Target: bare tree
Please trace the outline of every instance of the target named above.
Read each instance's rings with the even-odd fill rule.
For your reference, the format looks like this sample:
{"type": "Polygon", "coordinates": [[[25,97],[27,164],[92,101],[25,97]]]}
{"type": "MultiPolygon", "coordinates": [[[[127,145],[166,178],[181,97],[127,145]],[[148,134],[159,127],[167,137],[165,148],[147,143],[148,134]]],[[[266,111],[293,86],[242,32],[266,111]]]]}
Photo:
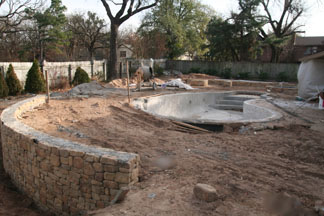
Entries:
{"type": "Polygon", "coordinates": [[[13,31],[13,29],[20,25],[24,20],[28,19],[28,14],[33,11],[40,7],[43,3],[42,0],[0,0],[0,10],[1,8],[0,17],[0,33],[8,32],[9,33],[13,31]]]}
{"type": "Polygon", "coordinates": [[[117,48],[118,30],[121,24],[128,20],[132,16],[139,13],[144,10],[151,8],[157,5],[160,0],[153,0],[149,2],[145,0],[100,0],[105,8],[111,23],[110,26],[110,52],[108,68],[107,75],[107,79],[112,79],[117,77],[117,72],[118,68],[117,61],[117,48]],[[115,5],[120,6],[119,11],[113,16],[109,3],[115,5]]]}
{"type": "MultiPolygon", "coordinates": [[[[69,17],[68,27],[72,32],[73,38],[77,38],[81,46],[84,46],[87,50],[89,54],[90,60],[93,60],[94,54],[96,50],[105,47],[102,41],[106,40],[107,35],[105,31],[106,24],[104,20],[99,18],[96,13],[93,13],[89,11],[87,13],[87,18],[85,18],[84,14],[75,14],[69,17]]],[[[93,76],[93,74],[90,75],[93,76]]]]}
{"type": "Polygon", "coordinates": [[[279,45],[285,41],[297,31],[302,25],[296,25],[298,20],[302,15],[305,11],[305,8],[303,0],[282,0],[278,1],[274,0],[261,0],[261,4],[265,12],[265,17],[267,22],[270,26],[270,33],[266,33],[265,29],[260,28],[261,35],[264,41],[266,41],[270,46],[272,51],[271,62],[278,62],[279,60],[281,49],[279,45]],[[276,13],[272,13],[269,8],[276,8],[276,13]],[[274,16],[277,12],[280,16],[276,17],[274,16]]]}

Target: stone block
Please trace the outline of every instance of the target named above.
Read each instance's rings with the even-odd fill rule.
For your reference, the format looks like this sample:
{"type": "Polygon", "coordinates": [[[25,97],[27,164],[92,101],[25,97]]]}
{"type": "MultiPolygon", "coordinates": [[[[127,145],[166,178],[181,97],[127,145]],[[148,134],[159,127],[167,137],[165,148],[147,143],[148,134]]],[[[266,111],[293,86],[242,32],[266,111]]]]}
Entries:
{"type": "Polygon", "coordinates": [[[76,168],[72,166],[70,171],[80,174],[83,174],[83,169],[76,168]]]}
{"type": "Polygon", "coordinates": [[[85,153],[83,152],[70,151],[70,155],[74,157],[83,157],[85,153]]]}
{"type": "Polygon", "coordinates": [[[90,193],[91,191],[91,187],[93,187],[89,184],[81,184],[80,189],[82,193],[90,193]]]}
{"type": "Polygon", "coordinates": [[[84,193],[84,197],[87,199],[91,199],[92,197],[93,196],[89,193],[84,193]]]}
{"type": "Polygon", "coordinates": [[[69,156],[69,166],[73,166],[73,157],[71,156],[69,156]]]}
{"type": "Polygon", "coordinates": [[[132,176],[128,173],[123,173],[117,172],[119,173],[116,173],[115,181],[121,183],[129,183],[130,181],[130,177],[132,176]]]}
{"type": "Polygon", "coordinates": [[[44,158],[48,155],[47,154],[43,149],[38,148],[34,151],[36,151],[36,155],[42,158],[44,158]]]}
{"type": "Polygon", "coordinates": [[[104,174],[104,178],[105,180],[109,180],[114,181],[116,176],[116,174],[115,173],[111,173],[105,172],[104,174]]]}
{"type": "Polygon", "coordinates": [[[52,164],[55,168],[56,167],[60,166],[60,160],[59,156],[52,154],[51,153],[50,160],[51,166],[52,164]]]}
{"type": "Polygon", "coordinates": [[[83,169],[84,163],[83,159],[80,157],[74,157],[73,162],[73,167],[77,168],[78,169],[83,169]]]}
{"type": "Polygon", "coordinates": [[[217,192],[215,188],[211,186],[206,184],[202,184],[198,183],[194,188],[193,191],[196,197],[201,200],[208,202],[212,202],[216,200],[217,198],[217,192]]]}
{"type": "Polygon", "coordinates": [[[110,195],[109,189],[110,190],[109,188],[105,188],[105,195],[109,195],[108,196],[110,195]]]}
{"type": "Polygon", "coordinates": [[[119,168],[123,168],[130,169],[134,166],[134,162],[136,161],[128,161],[126,162],[119,162],[118,164],[119,168]]]}
{"type": "Polygon", "coordinates": [[[65,165],[68,165],[69,163],[69,158],[67,157],[62,157],[61,155],[60,160],[60,162],[65,165]]]}
{"type": "Polygon", "coordinates": [[[62,200],[61,200],[57,198],[55,198],[54,203],[54,207],[58,210],[62,210],[62,206],[63,204],[62,200]]]}
{"type": "Polygon", "coordinates": [[[95,180],[100,182],[103,181],[104,177],[104,174],[102,173],[96,173],[95,176],[95,180]]]}
{"type": "Polygon", "coordinates": [[[51,164],[50,166],[49,161],[45,160],[41,162],[40,163],[40,169],[47,172],[51,170],[51,164]]]}
{"type": "Polygon", "coordinates": [[[79,191],[80,189],[79,185],[77,184],[73,184],[73,182],[70,186],[72,190],[74,190],[79,191]]]}
{"type": "Polygon", "coordinates": [[[51,154],[53,154],[57,156],[60,156],[60,153],[58,148],[56,147],[51,147],[51,154]]]}
{"type": "Polygon", "coordinates": [[[208,80],[198,79],[188,79],[187,82],[189,85],[194,86],[200,86],[207,87],[208,85],[208,80]]]}
{"type": "Polygon", "coordinates": [[[93,168],[94,168],[96,172],[103,172],[103,165],[100,163],[93,163],[93,168]]]}
{"type": "Polygon", "coordinates": [[[102,156],[100,160],[101,163],[109,165],[116,165],[117,163],[117,157],[113,156],[102,156]]]}
{"type": "Polygon", "coordinates": [[[69,165],[61,164],[61,168],[69,171],[71,170],[71,167],[69,165]]]}
{"type": "Polygon", "coordinates": [[[214,79],[210,79],[209,81],[208,79],[208,85],[220,85],[226,87],[232,87],[232,81],[230,80],[214,79]]]}
{"type": "Polygon", "coordinates": [[[81,195],[80,194],[79,190],[72,190],[71,188],[70,192],[70,196],[76,198],[77,198],[81,195]]]}
{"type": "Polygon", "coordinates": [[[103,183],[95,180],[91,180],[91,184],[94,185],[96,185],[101,186],[102,184],[103,183]]]}
{"type": "Polygon", "coordinates": [[[20,147],[23,149],[27,151],[28,149],[27,144],[24,142],[20,142],[20,147]]]}
{"type": "Polygon", "coordinates": [[[119,167],[119,172],[126,173],[130,173],[131,170],[129,168],[125,168],[119,167]]]}
{"type": "Polygon", "coordinates": [[[63,187],[57,184],[55,185],[54,186],[54,193],[60,195],[64,194],[62,193],[63,191],[62,192],[63,187]]]}
{"type": "Polygon", "coordinates": [[[59,150],[60,156],[66,158],[68,158],[70,154],[68,150],[59,150]]]}
{"type": "Polygon", "coordinates": [[[114,173],[118,171],[118,167],[117,166],[109,165],[104,165],[103,167],[105,172],[107,172],[114,173]]]}
{"type": "Polygon", "coordinates": [[[58,177],[62,178],[66,178],[68,176],[69,172],[68,170],[67,172],[67,170],[55,167],[54,170],[54,175],[56,175],[58,177]]]}
{"type": "Polygon", "coordinates": [[[72,171],[70,171],[68,175],[68,180],[72,183],[79,184],[81,176],[81,175],[72,171]]]}
{"type": "Polygon", "coordinates": [[[90,163],[94,162],[94,157],[89,155],[85,155],[84,158],[85,161],[88,162],[92,162],[90,163]]]}
{"type": "Polygon", "coordinates": [[[99,201],[100,199],[100,198],[99,194],[92,192],[92,199],[96,201],[99,201]]]}
{"type": "Polygon", "coordinates": [[[55,181],[49,177],[45,176],[45,183],[48,185],[53,185],[55,181]]]}
{"type": "Polygon", "coordinates": [[[119,187],[118,188],[118,183],[117,183],[113,181],[106,180],[103,182],[105,187],[112,189],[118,189],[119,187]]]}
{"type": "Polygon", "coordinates": [[[102,201],[97,201],[96,203],[96,207],[99,208],[104,208],[105,206],[104,202],[102,201]]]}
{"type": "Polygon", "coordinates": [[[85,163],[84,168],[84,174],[90,176],[91,176],[95,174],[95,170],[94,169],[90,163],[85,163]]]}
{"type": "Polygon", "coordinates": [[[133,169],[131,175],[131,180],[134,181],[138,181],[139,171],[138,167],[137,169],[133,169]]]}
{"type": "Polygon", "coordinates": [[[100,186],[94,185],[91,186],[92,193],[100,194],[104,194],[104,188],[100,186]]]}
{"type": "Polygon", "coordinates": [[[110,198],[108,195],[100,195],[100,199],[104,202],[109,202],[110,198]]]}
{"type": "Polygon", "coordinates": [[[62,178],[58,181],[63,185],[70,185],[70,182],[67,180],[63,178],[62,178]]]}
{"type": "Polygon", "coordinates": [[[39,173],[39,169],[38,168],[33,166],[32,169],[33,176],[36,176],[34,177],[39,178],[40,174],[39,173]]]}

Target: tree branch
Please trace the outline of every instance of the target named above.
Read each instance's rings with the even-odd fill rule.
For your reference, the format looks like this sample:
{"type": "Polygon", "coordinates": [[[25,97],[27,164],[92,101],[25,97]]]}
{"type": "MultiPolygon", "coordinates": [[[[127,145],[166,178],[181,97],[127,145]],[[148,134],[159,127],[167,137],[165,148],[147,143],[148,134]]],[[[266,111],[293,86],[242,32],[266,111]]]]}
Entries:
{"type": "Polygon", "coordinates": [[[121,8],[116,15],[115,18],[119,18],[124,14],[128,1],[129,0],[123,0],[122,7],[121,8]]]}
{"type": "Polygon", "coordinates": [[[110,20],[114,20],[114,18],[111,12],[111,11],[110,7],[106,1],[107,0],[101,0],[101,1],[105,8],[108,16],[110,20]]]}
{"type": "Polygon", "coordinates": [[[273,22],[271,14],[268,8],[269,2],[269,0],[268,0],[266,4],[264,0],[262,1],[261,2],[262,6],[263,4],[264,10],[265,10],[267,15],[267,19],[268,19],[271,26],[274,32],[276,29],[276,28],[274,24],[274,20],[273,22]]]}
{"type": "Polygon", "coordinates": [[[292,20],[289,24],[290,25],[288,25],[283,29],[283,33],[284,35],[286,31],[287,32],[292,26],[298,18],[299,17],[300,17],[303,12],[303,10],[301,10],[292,20]]]}
{"type": "MultiPolygon", "coordinates": [[[[132,16],[142,11],[153,7],[157,5],[157,3],[161,0],[155,0],[154,3],[151,4],[140,8],[135,9],[134,11],[130,11],[130,13],[128,13],[124,16],[120,18],[120,20],[119,24],[121,24],[131,17],[132,16]]],[[[140,2],[139,3],[140,5],[140,2]]]]}

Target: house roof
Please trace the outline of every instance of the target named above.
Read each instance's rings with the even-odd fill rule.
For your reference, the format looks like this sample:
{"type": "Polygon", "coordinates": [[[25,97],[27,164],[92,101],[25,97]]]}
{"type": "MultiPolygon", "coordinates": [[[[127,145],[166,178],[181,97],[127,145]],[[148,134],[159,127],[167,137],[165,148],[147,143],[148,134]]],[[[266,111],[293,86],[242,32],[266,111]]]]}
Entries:
{"type": "Polygon", "coordinates": [[[132,51],[132,46],[128,44],[120,44],[119,43],[118,48],[126,48],[132,51]]]}
{"type": "Polygon", "coordinates": [[[323,45],[324,47],[324,36],[319,36],[321,37],[296,37],[294,44],[296,46],[316,46],[323,45]]]}
{"type": "Polygon", "coordinates": [[[316,59],[323,59],[324,61],[324,51],[311,55],[307,56],[300,59],[298,60],[302,61],[306,61],[316,59]]]}

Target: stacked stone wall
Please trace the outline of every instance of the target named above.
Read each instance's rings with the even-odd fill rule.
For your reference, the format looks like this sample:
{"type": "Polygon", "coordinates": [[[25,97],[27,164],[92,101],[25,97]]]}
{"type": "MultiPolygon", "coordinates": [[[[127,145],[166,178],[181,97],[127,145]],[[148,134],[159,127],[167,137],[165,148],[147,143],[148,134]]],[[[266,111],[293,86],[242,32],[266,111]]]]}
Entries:
{"type": "Polygon", "coordinates": [[[13,182],[23,193],[32,198],[41,209],[52,212],[58,215],[74,215],[85,213],[86,211],[101,208],[108,206],[122,188],[130,185],[138,181],[139,163],[139,156],[136,154],[114,151],[109,149],[85,145],[50,136],[35,130],[19,121],[21,114],[45,102],[45,96],[37,96],[37,97],[20,102],[4,110],[1,116],[1,138],[2,144],[3,164],[6,171],[10,176],[13,182]]]}

